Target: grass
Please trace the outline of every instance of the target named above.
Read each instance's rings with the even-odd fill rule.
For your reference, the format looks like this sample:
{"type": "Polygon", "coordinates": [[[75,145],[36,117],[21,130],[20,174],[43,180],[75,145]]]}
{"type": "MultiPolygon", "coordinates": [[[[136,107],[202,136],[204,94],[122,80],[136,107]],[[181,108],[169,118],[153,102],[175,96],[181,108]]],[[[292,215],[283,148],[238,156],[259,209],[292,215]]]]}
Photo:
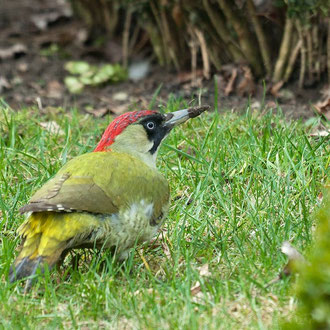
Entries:
{"type": "MultiPolygon", "coordinates": [[[[4,328],[78,328],[159,329],[167,328],[198,329],[277,328],[281,317],[288,317],[294,308],[292,289],[293,280],[285,279],[267,288],[267,283],[276,277],[287,261],[279,251],[282,242],[289,239],[302,253],[311,246],[313,227],[312,211],[319,205],[318,194],[329,173],[329,141],[326,137],[320,138],[310,137],[307,128],[300,122],[288,122],[283,116],[265,112],[252,113],[248,108],[245,115],[209,113],[193,120],[172,132],[160,150],[158,166],[170,183],[172,194],[171,208],[163,231],[154,243],[137,247],[124,264],[115,263],[109,255],[92,251],[80,252],[79,268],[71,267],[76,258],[71,258],[60,271],[46,272],[28,294],[22,295],[20,284],[7,284],[8,270],[14,258],[19,240],[15,231],[24,218],[17,212],[29,199],[33,191],[38,188],[70,158],[92,150],[111,118],[96,119],[73,110],[68,112],[58,109],[42,113],[30,108],[14,112],[2,103],[0,115],[0,185],[1,189],[0,208],[0,279],[0,325],[4,328]],[[63,134],[51,133],[40,126],[40,122],[45,122],[56,119],[63,134]]],[[[177,110],[182,103],[173,99],[167,104],[167,111],[177,110]]]]}

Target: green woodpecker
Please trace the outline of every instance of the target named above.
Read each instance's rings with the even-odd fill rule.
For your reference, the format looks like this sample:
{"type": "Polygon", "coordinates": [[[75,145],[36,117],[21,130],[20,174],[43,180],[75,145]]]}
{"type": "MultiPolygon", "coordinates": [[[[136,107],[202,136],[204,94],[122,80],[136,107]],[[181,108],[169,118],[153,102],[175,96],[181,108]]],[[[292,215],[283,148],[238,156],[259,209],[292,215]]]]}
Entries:
{"type": "MultiPolygon", "coordinates": [[[[162,141],[169,133],[173,127],[189,119],[197,116],[210,107],[205,106],[186,109],[164,114],[149,110],[125,113],[114,120],[106,129],[94,152],[81,155],[71,160],[51,179],[34,194],[29,203],[21,208],[19,212],[27,214],[27,218],[17,231],[23,240],[22,248],[10,271],[10,282],[35,274],[37,268],[44,269],[46,264],[50,270],[70,249],[88,247],[104,248],[115,250],[119,259],[126,259],[129,250],[137,243],[150,240],[157,232],[167,213],[169,204],[169,187],[167,181],[156,169],[156,158],[158,149],[162,141]]],[[[28,279],[26,288],[30,287],[32,281],[28,279]]]]}

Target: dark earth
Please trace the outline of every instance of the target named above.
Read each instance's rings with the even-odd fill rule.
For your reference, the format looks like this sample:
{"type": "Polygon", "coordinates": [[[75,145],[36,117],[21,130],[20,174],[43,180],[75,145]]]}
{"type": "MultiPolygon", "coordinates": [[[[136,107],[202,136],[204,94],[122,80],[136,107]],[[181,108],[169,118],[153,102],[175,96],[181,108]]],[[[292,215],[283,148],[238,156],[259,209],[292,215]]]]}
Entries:
{"type": "Polygon", "coordinates": [[[283,87],[278,91],[270,93],[270,86],[266,88],[266,102],[262,102],[264,89],[262,81],[256,82],[245,78],[243,65],[227,65],[219,72],[212,72],[212,78],[205,80],[200,69],[193,76],[188,67],[186,72],[179,72],[159,67],[153,60],[143,59],[149,66],[149,73],[142,79],[137,81],[129,80],[119,83],[93,87],[86,87],[81,94],[71,95],[64,84],[64,77],[68,75],[64,67],[65,63],[71,60],[81,60],[93,63],[113,63],[122,61],[121,35],[110,42],[101,42],[99,46],[88,40],[86,27],[72,16],[72,12],[65,0],[12,0],[2,2],[0,8],[0,97],[13,109],[18,110],[23,107],[36,105],[40,108],[55,107],[69,108],[74,107],[101,117],[109,112],[119,114],[128,110],[133,110],[166,104],[170,96],[181,98],[189,102],[193,101],[214,106],[215,89],[218,89],[220,111],[243,111],[249,101],[252,107],[258,109],[263,105],[267,108],[275,108],[278,103],[286,115],[295,119],[306,119],[316,114],[313,105],[321,100],[325,87],[321,85],[301,90],[297,88],[295,82],[283,87]],[[232,87],[228,86],[233,70],[237,70],[237,77],[232,87]],[[248,87],[242,88],[242,79],[248,87]]]}

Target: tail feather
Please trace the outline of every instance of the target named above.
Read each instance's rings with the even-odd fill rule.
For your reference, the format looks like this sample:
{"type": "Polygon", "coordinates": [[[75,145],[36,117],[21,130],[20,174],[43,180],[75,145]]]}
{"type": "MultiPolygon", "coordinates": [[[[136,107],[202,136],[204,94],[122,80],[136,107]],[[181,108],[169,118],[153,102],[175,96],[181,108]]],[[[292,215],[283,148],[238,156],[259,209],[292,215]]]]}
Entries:
{"type": "Polygon", "coordinates": [[[30,276],[35,274],[36,270],[38,267],[42,262],[42,257],[39,257],[35,259],[31,259],[27,257],[24,258],[18,261],[18,262],[11,266],[9,276],[9,280],[11,283],[30,276]]]}
{"type": "Polygon", "coordinates": [[[22,259],[17,261],[14,265],[11,266],[9,274],[9,281],[12,283],[21,279],[26,278],[27,278],[26,284],[25,287],[25,291],[27,291],[31,288],[33,281],[33,275],[35,275],[38,268],[40,268],[43,272],[43,260],[44,258],[40,256],[34,259],[30,259],[29,257],[26,257],[22,259]]]}
{"type": "MultiPolygon", "coordinates": [[[[33,283],[34,276],[39,268],[42,274],[46,267],[50,270],[59,259],[63,251],[63,247],[60,245],[55,246],[55,249],[50,249],[48,255],[40,253],[40,239],[36,239],[34,242],[28,239],[26,239],[23,244],[23,247],[19,255],[10,268],[9,275],[9,281],[12,283],[19,280],[23,279],[27,279],[25,289],[27,292],[31,287],[33,283]]],[[[51,244],[52,242],[51,237],[49,240],[51,244]]]]}
{"type": "Polygon", "coordinates": [[[70,214],[50,212],[39,212],[31,214],[18,230],[23,239],[22,249],[14,263],[10,268],[9,281],[13,282],[21,279],[28,278],[25,290],[29,289],[33,282],[33,278],[39,268],[42,273],[46,268],[51,269],[61,258],[62,253],[75,246],[79,246],[80,243],[84,243],[85,237],[88,237],[93,230],[98,224],[98,219],[92,215],[81,213],[74,213],[70,214]]]}

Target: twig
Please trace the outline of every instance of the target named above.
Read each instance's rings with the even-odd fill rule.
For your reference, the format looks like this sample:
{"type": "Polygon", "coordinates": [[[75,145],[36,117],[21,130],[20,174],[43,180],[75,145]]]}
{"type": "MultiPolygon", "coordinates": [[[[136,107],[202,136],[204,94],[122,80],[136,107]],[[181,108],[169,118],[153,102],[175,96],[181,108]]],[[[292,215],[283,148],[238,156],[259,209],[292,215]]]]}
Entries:
{"type": "Polygon", "coordinates": [[[214,10],[211,6],[208,0],[203,0],[203,5],[212,24],[214,29],[219,37],[224,44],[235,61],[239,61],[244,57],[239,46],[236,41],[232,39],[231,34],[227,27],[223,17],[222,17],[220,12],[218,10],[214,10]]]}
{"type": "MultiPolygon", "coordinates": [[[[154,5],[154,1],[150,1],[149,3],[154,17],[156,21],[157,25],[159,29],[158,33],[155,31],[150,31],[149,29],[149,32],[152,32],[152,33],[155,39],[156,38],[161,39],[162,45],[162,52],[164,60],[166,65],[169,65],[170,61],[170,57],[168,52],[167,49],[166,41],[164,37],[162,37],[163,31],[162,32],[163,26],[162,28],[162,23],[159,17],[160,17],[159,12],[155,4],[154,5]]],[[[158,47],[160,47],[160,43],[158,43],[158,47]]]]}
{"type": "Polygon", "coordinates": [[[282,78],[284,69],[291,47],[290,48],[291,43],[293,26],[293,22],[287,15],[286,17],[285,26],[284,28],[282,40],[279,52],[275,66],[273,77],[273,81],[276,83],[283,79],[282,78]]]}
{"type": "Polygon", "coordinates": [[[192,80],[195,85],[197,78],[197,44],[195,40],[194,41],[194,37],[192,34],[192,39],[189,43],[189,46],[191,50],[191,62],[192,80]]]}
{"type": "Polygon", "coordinates": [[[126,68],[127,68],[128,62],[128,56],[129,38],[129,33],[131,24],[132,12],[132,11],[129,5],[126,12],[125,25],[124,23],[123,40],[122,42],[123,46],[123,67],[126,68]]]}
{"type": "Polygon", "coordinates": [[[209,47],[211,48],[209,55],[210,56],[210,60],[218,72],[219,71],[220,71],[222,66],[221,61],[221,60],[218,56],[218,48],[213,44],[212,43],[209,47]]]}
{"type": "Polygon", "coordinates": [[[227,96],[233,91],[233,87],[237,76],[237,68],[235,68],[232,70],[232,74],[226,87],[224,92],[225,96],[227,96]]]}
{"type": "Polygon", "coordinates": [[[299,83],[298,81],[299,88],[302,88],[304,84],[305,73],[306,69],[306,53],[307,51],[305,46],[304,39],[303,29],[299,20],[296,21],[296,25],[298,32],[299,38],[302,42],[300,51],[301,57],[300,69],[299,78],[299,83]]]}
{"type": "Polygon", "coordinates": [[[217,1],[219,5],[227,19],[232,25],[237,34],[238,40],[245,57],[249,64],[252,68],[254,72],[255,76],[260,76],[263,70],[260,57],[254,36],[250,31],[248,25],[247,18],[242,16],[239,12],[236,4],[234,1],[218,0],[217,1]]]}
{"type": "Polygon", "coordinates": [[[271,63],[270,52],[268,42],[263,30],[263,29],[258,18],[253,0],[247,0],[247,6],[251,20],[255,30],[260,49],[260,50],[264,65],[266,69],[267,75],[270,76],[272,71],[272,67],[271,63]]]}
{"type": "MultiPolygon", "coordinates": [[[[146,51],[147,49],[146,44],[150,41],[150,37],[147,31],[143,31],[142,35],[138,40],[136,36],[135,41],[133,40],[135,32],[133,35],[130,39],[129,51],[130,50],[132,51],[130,52],[137,54],[141,51],[142,53],[146,51]]],[[[135,31],[137,30],[136,28],[135,31]]]]}
{"type": "Polygon", "coordinates": [[[314,68],[314,69],[316,73],[316,78],[318,82],[320,79],[321,73],[320,69],[321,69],[320,63],[321,61],[321,49],[320,45],[323,43],[318,41],[322,40],[321,36],[319,34],[319,29],[317,25],[315,24],[313,27],[312,33],[313,47],[314,68]]]}
{"type": "Polygon", "coordinates": [[[197,37],[200,45],[203,63],[203,76],[207,79],[211,78],[210,77],[210,64],[206,42],[203,34],[198,28],[194,28],[193,30],[197,37]]]}
{"type": "Polygon", "coordinates": [[[328,17],[328,26],[327,43],[327,64],[328,80],[329,85],[330,83],[330,20],[328,17]]]}
{"type": "Polygon", "coordinates": [[[293,70],[294,66],[295,63],[302,45],[302,41],[299,39],[295,47],[292,52],[287,65],[283,80],[285,81],[283,82],[287,82],[290,77],[293,70]]]}
{"type": "Polygon", "coordinates": [[[180,67],[179,62],[179,61],[176,54],[177,53],[177,49],[175,41],[171,36],[170,28],[168,22],[165,10],[160,9],[161,16],[161,20],[163,28],[164,39],[165,41],[167,51],[168,49],[169,54],[173,61],[174,65],[178,71],[180,67]]]}
{"type": "Polygon", "coordinates": [[[308,29],[304,32],[306,33],[307,51],[308,70],[308,78],[311,82],[313,79],[313,53],[312,38],[311,33],[309,29],[308,29]]]}
{"type": "Polygon", "coordinates": [[[142,36],[140,36],[141,28],[140,27],[137,23],[136,25],[135,23],[133,31],[129,39],[128,49],[128,53],[131,54],[134,52],[138,53],[138,50],[142,48],[140,47],[144,47],[144,46],[149,39],[144,30],[142,34],[141,33],[142,36]]]}
{"type": "Polygon", "coordinates": [[[110,13],[110,9],[107,4],[110,3],[104,0],[99,0],[101,1],[101,5],[103,8],[104,9],[100,11],[103,12],[104,24],[108,33],[111,34],[112,34],[115,27],[117,23],[117,10],[112,10],[111,16],[110,13]]]}

